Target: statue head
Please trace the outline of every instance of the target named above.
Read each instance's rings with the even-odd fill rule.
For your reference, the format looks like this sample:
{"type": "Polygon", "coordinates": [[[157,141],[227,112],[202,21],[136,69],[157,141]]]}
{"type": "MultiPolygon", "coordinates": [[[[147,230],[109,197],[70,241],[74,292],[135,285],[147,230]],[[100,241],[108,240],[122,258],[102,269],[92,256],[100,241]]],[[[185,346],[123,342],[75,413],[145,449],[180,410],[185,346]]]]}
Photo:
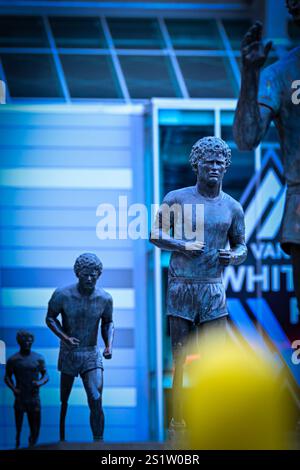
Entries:
{"type": "Polygon", "coordinates": [[[74,266],[74,271],[79,281],[79,285],[82,290],[86,292],[92,292],[94,289],[97,281],[101,274],[103,269],[103,265],[99,259],[95,254],[91,253],[84,253],[79,256],[76,260],[74,266]]]}
{"type": "Polygon", "coordinates": [[[290,14],[292,15],[293,19],[299,27],[300,25],[300,0],[286,0],[286,5],[290,14]]]}
{"type": "Polygon", "coordinates": [[[16,339],[18,344],[19,344],[21,351],[25,353],[29,353],[31,349],[32,345],[34,341],[34,335],[31,333],[25,330],[20,330],[17,332],[16,339]]]}
{"type": "Polygon", "coordinates": [[[210,187],[221,183],[225,173],[231,162],[231,151],[227,143],[220,138],[209,136],[199,140],[193,145],[189,159],[193,170],[197,174],[197,178],[205,181],[210,187]]]}

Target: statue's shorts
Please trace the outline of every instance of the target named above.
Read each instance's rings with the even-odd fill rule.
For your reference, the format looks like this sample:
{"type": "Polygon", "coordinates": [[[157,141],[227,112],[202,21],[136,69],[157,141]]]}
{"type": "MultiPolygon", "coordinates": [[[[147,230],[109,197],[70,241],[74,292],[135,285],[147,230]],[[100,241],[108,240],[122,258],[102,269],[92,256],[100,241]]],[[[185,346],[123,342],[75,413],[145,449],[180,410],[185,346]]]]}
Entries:
{"type": "Polygon", "coordinates": [[[39,396],[38,396],[31,399],[23,399],[19,397],[16,397],[14,404],[14,409],[17,411],[21,411],[27,413],[33,412],[40,411],[41,408],[41,404],[39,396]]]}
{"type": "Polygon", "coordinates": [[[99,368],[103,369],[103,363],[100,349],[96,346],[86,347],[69,347],[62,342],[61,344],[58,361],[58,370],[66,374],[73,376],[83,375],[87,371],[99,368]]]}
{"type": "Polygon", "coordinates": [[[286,253],[290,254],[290,244],[300,244],[300,189],[299,185],[296,187],[289,187],[287,190],[284,211],[282,223],[281,227],[281,231],[280,240],[282,248],[286,253]]]}
{"type": "Polygon", "coordinates": [[[192,322],[196,325],[228,315],[226,303],[226,295],[224,286],[221,278],[217,278],[204,280],[193,279],[169,276],[168,282],[167,305],[167,315],[175,316],[183,318],[192,322]]]}

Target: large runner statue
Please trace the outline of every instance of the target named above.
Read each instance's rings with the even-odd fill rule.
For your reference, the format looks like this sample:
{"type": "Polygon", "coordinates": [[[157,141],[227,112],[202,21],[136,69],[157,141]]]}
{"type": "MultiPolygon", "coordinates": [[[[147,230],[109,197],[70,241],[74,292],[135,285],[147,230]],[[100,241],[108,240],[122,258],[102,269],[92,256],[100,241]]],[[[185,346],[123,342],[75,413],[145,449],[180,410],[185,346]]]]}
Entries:
{"type": "MultiPolygon", "coordinates": [[[[256,22],[250,29],[242,41],[242,79],[240,95],[235,117],[234,130],[234,138],[240,150],[253,150],[261,141],[273,120],[278,130],[282,152],[284,173],[287,185],[287,192],[284,213],[281,230],[281,245],[283,250],[291,256],[293,268],[294,287],[300,312],[300,99],[300,47],[295,48],[280,60],[262,70],[272,46],[270,42],[264,46],[262,42],[262,23],[256,22]]],[[[300,28],[300,0],[286,0],[287,7],[295,22],[300,28]]]]}
{"type": "Polygon", "coordinates": [[[18,352],[7,359],[5,377],[4,379],[6,384],[12,391],[15,397],[14,407],[16,430],[16,448],[19,448],[24,415],[27,414],[30,431],[29,442],[30,447],[36,444],[39,436],[41,421],[41,405],[39,393],[39,389],[48,382],[49,378],[47,372],[44,358],[39,354],[31,350],[34,340],[34,336],[30,332],[23,330],[19,330],[16,338],[20,348],[18,352]]]}
{"type": "Polygon", "coordinates": [[[61,399],[60,430],[60,440],[65,441],[65,419],[70,395],[75,377],[80,375],[86,392],[90,411],[90,422],[94,441],[99,441],[103,439],[104,425],[104,415],[102,407],[103,369],[102,357],[97,343],[99,324],[101,319],[101,332],[105,347],[103,354],[105,359],[110,359],[112,355],[112,348],[114,328],[112,318],[113,303],[110,294],[101,288],[96,288],[96,283],[102,272],[102,263],[95,254],[86,253],[79,256],[75,261],[74,270],[78,280],[77,284],[55,290],[50,300],[46,320],[47,326],[61,339],[58,368],[61,373],[60,393],[61,399]],[[61,324],[56,318],[61,315],[61,324]]]}
{"type": "Polygon", "coordinates": [[[216,137],[206,137],[196,142],[191,151],[190,162],[193,170],[197,176],[197,185],[172,191],[166,195],[157,215],[150,239],[152,243],[163,249],[172,251],[168,277],[167,312],[169,319],[173,357],[175,368],[173,380],[173,417],[169,428],[177,429],[184,426],[182,411],[181,392],[183,376],[183,366],[185,359],[185,346],[192,328],[196,325],[200,331],[215,328],[225,330],[227,318],[226,296],[222,278],[224,266],[241,264],[246,258],[244,213],[240,203],[222,191],[222,180],[231,160],[231,151],[226,142],[216,137]],[[231,246],[227,250],[227,241],[231,246]],[[193,241],[192,234],[196,234],[193,241]]]}

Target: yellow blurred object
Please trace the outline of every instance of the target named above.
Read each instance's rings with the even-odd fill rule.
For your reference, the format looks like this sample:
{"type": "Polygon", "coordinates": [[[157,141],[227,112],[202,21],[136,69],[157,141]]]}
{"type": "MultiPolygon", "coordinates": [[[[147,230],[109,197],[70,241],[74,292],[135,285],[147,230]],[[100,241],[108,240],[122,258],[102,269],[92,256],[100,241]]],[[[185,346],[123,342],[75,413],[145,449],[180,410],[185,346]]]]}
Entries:
{"type": "Polygon", "coordinates": [[[288,432],[291,427],[292,417],[288,399],[284,396],[282,373],[278,379],[278,368],[271,358],[257,346],[254,350],[247,346],[242,341],[237,344],[228,338],[224,343],[224,338],[219,339],[217,335],[211,335],[210,340],[205,340],[200,348],[200,359],[189,366],[187,371],[190,385],[186,391],[184,414],[187,424],[187,444],[190,449],[289,449],[288,432]]]}

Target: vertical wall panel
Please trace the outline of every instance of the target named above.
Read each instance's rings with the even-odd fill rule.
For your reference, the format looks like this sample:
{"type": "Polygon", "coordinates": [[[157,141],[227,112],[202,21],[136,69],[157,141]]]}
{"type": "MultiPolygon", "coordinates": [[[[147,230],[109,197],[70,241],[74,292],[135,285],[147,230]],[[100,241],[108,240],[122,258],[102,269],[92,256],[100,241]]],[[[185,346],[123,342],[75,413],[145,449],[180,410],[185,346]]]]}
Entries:
{"type": "MultiPolygon", "coordinates": [[[[8,355],[17,349],[15,335],[18,327],[26,327],[37,335],[34,349],[43,354],[49,367],[51,380],[42,391],[44,417],[40,441],[54,441],[58,436],[59,382],[56,370],[58,342],[43,324],[49,291],[73,280],[72,265],[76,256],[85,251],[95,252],[104,262],[104,274],[98,283],[112,293],[116,307],[116,338],[115,353],[111,362],[106,362],[104,402],[107,416],[105,437],[106,441],[148,440],[147,362],[145,288],[145,241],[118,240],[98,240],[96,233],[98,218],[95,211],[100,203],[117,204],[119,196],[126,196],[129,202],[144,203],[143,160],[144,151],[143,134],[143,115],[133,109],[126,112],[126,107],[118,110],[80,106],[67,107],[58,105],[38,107],[5,106],[0,108],[1,203],[1,262],[2,268],[0,338],[6,342],[8,355]]],[[[91,440],[86,402],[80,379],[77,379],[72,396],[68,419],[71,428],[67,433],[73,440],[91,440]]],[[[0,448],[8,448],[14,445],[13,396],[3,385],[4,366],[1,366],[0,403],[1,415],[0,448]]],[[[27,445],[26,425],[21,444],[27,445]]]]}

